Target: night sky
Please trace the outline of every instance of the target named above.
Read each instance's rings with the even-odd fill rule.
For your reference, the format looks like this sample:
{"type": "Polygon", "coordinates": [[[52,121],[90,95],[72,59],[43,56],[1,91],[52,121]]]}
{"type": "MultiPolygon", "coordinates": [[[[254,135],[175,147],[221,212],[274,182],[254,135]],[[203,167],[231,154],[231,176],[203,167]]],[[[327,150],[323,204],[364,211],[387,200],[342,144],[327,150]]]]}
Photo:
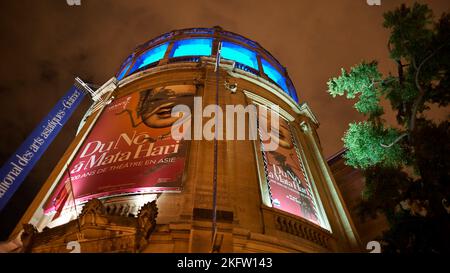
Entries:
{"type": "MultiPolygon", "coordinates": [[[[74,77],[78,76],[87,81],[101,85],[116,73],[121,63],[136,46],[161,34],[180,28],[220,26],[256,41],[270,52],[286,67],[299,94],[300,102],[307,102],[320,121],[319,134],[325,157],[329,157],[342,148],[342,136],[350,121],[363,120],[352,107],[352,102],[342,98],[333,99],[326,91],[328,78],[339,74],[341,66],[347,68],[364,60],[378,60],[382,72],[395,71],[394,63],[388,58],[387,41],[389,34],[382,26],[382,14],[404,3],[410,4],[414,1],[381,0],[381,6],[368,6],[365,0],[314,1],[254,0],[207,0],[203,1],[173,0],[154,1],[150,0],[81,0],[81,6],[69,6],[65,0],[9,0],[0,2],[0,32],[1,36],[0,91],[0,164],[3,164],[73,83],[74,77]]],[[[29,203],[73,138],[79,122],[88,105],[87,99],[63,130],[21,187],[7,207],[0,215],[0,241],[4,238],[29,203]]],[[[449,0],[419,1],[432,7],[436,17],[445,11],[449,12],[449,0]]],[[[449,113],[447,109],[432,114],[442,117],[449,113]]],[[[388,122],[393,120],[394,113],[387,113],[388,122]]]]}

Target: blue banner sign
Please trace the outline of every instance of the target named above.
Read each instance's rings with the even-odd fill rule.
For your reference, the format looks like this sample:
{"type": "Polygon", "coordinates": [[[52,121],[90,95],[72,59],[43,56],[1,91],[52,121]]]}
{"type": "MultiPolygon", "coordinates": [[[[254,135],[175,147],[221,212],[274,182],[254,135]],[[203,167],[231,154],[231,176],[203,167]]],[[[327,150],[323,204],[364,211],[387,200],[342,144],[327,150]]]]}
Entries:
{"type": "Polygon", "coordinates": [[[85,94],[74,86],[60,100],[51,111],[40,123],[16,151],[2,167],[0,170],[0,210],[1,212],[7,203],[22,183],[43,154],[73,113],[83,98],[85,94]]]}

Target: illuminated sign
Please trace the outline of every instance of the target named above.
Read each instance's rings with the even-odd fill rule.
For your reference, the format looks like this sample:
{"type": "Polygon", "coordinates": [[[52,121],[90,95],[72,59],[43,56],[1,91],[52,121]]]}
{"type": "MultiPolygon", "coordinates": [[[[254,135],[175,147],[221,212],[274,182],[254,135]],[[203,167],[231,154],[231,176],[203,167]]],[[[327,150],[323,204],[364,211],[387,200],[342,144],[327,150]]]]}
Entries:
{"type": "Polygon", "coordinates": [[[276,115],[279,119],[279,132],[274,134],[272,131],[259,129],[261,135],[261,139],[266,139],[269,141],[261,141],[263,159],[266,164],[266,178],[270,196],[273,207],[306,219],[316,224],[321,225],[317,208],[312,191],[311,185],[305,173],[303,163],[300,158],[297,144],[293,137],[289,123],[272,111],[267,111],[266,117],[260,114],[260,118],[266,118],[267,122],[267,128],[270,128],[271,115],[276,115]],[[277,141],[279,144],[277,149],[269,151],[265,149],[270,140],[278,136],[277,141]]]}
{"type": "Polygon", "coordinates": [[[45,212],[60,211],[62,205],[71,205],[68,199],[70,187],[65,186],[68,182],[72,182],[74,195],[78,204],[93,198],[134,193],[151,193],[181,190],[189,142],[183,139],[179,140],[173,139],[171,135],[171,127],[177,120],[184,118],[183,113],[173,116],[172,109],[177,105],[182,104],[191,107],[196,90],[195,85],[174,85],[155,88],[135,93],[117,99],[107,106],[75,157],[69,166],[70,174],[66,173],[45,205],[45,212]]]}
{"type": "Polygon", "coordinates": [[[73,86],[57,103],[49,113],[40,123],[16,151],[2,167],[0,170],[0,211],[5,207],[7,203],[22,183],[62,128],[84,97],[84,93],[73,86]]]}

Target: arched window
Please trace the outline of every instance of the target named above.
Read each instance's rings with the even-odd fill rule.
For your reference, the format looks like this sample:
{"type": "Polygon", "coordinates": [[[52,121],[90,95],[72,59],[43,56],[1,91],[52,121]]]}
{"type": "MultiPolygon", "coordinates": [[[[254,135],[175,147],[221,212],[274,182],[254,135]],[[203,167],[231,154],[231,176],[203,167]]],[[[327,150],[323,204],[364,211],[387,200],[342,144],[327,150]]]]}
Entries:
{"type": "Polygon", "coordinates": [[[237,44],[225,41],[223,41],[222,44],[221,53],[221,57],[225,59],[233,60],[240,63],[250,67],[256,70],[260,70],[258,68],[258,64],[255,52],[248,49],[237,44]]]}
{"type": "Polygon", "coordinates": [[[264,73],[279,86],[288,94],[289,94],[289,90],[286,84],[286,80],[284,76],[274,67],[267,61],[265,59],[261,58],[261,62],[263,69],[264,73]]]}
{"type": "Polygon", "coordinates": [[[125,75],[131,64],[131,62],[130,62],[128,63],[127,63],[119,73],[117,77],[118,80],[121,80],[125,75]]]}
{"type": "Polygon", "coordinates": [[[132,68],[129,73],[131,73],[130,74],[139,69],[143,67],[156,62],[162,59],[164,56],[168,46],[168,43],[165,43],[158,46],[148,50],[138,56],[132,68]]]}

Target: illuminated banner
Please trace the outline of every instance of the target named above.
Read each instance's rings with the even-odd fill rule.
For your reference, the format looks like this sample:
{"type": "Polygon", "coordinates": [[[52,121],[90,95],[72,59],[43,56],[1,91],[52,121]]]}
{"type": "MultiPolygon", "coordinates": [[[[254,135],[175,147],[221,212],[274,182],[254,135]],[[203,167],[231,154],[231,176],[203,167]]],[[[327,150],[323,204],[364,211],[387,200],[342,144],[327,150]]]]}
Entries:
{"type": "Polygon", "coordinates": [[[73,86],[40,123],[17,150],[2,167],[0,171],[0,211],[3,209],[9,200],[25,179],[34,166],[60,131],[84,97],[84,93],[73,86]]]}
{"type": "Polygon", "coordinates": [[[295,141],[292,135],[290,127],[287,121],[279,116],[278,148],[273,151],[264,151],[265,146],[272,140],[274,142],[277,134],[272,134],[270,127],[271,115],[279,115],[269,110],[265,116],[261,114],[261,118],[266,118],[267,122],[267,133],[260,129],[261,138],[268,141],[262,141],[263,155],[263,159],[266,163],[267,169],[267,182],[273,207],[306,219],[316,224],[320,225],[317,208],[314,199],[309,181],[305,176],[303,163],[300,161],[295,141]]]}
{"type": "Polygon", "coordinates": [[[60,212],[62,207],[72,205],[70,189],[67,184],[71,183],[76,202],[81,203],[93,198],[134,193],[154,193],[181,190],[188,148],[190,142],[186,140],[174,140],[171,135],[171,126],[178,120],[183,117],[181,112],[174,117],[171,113],[173,107],[182,104],[192,107],[193,99],[197,88],[193,85],[175,85],[155,88],[133,94],[116,99],[106,107],[74,159],[69,166],[70,178],[67,171],[44,207],[45,213],[55,211],[60,212]]]}

